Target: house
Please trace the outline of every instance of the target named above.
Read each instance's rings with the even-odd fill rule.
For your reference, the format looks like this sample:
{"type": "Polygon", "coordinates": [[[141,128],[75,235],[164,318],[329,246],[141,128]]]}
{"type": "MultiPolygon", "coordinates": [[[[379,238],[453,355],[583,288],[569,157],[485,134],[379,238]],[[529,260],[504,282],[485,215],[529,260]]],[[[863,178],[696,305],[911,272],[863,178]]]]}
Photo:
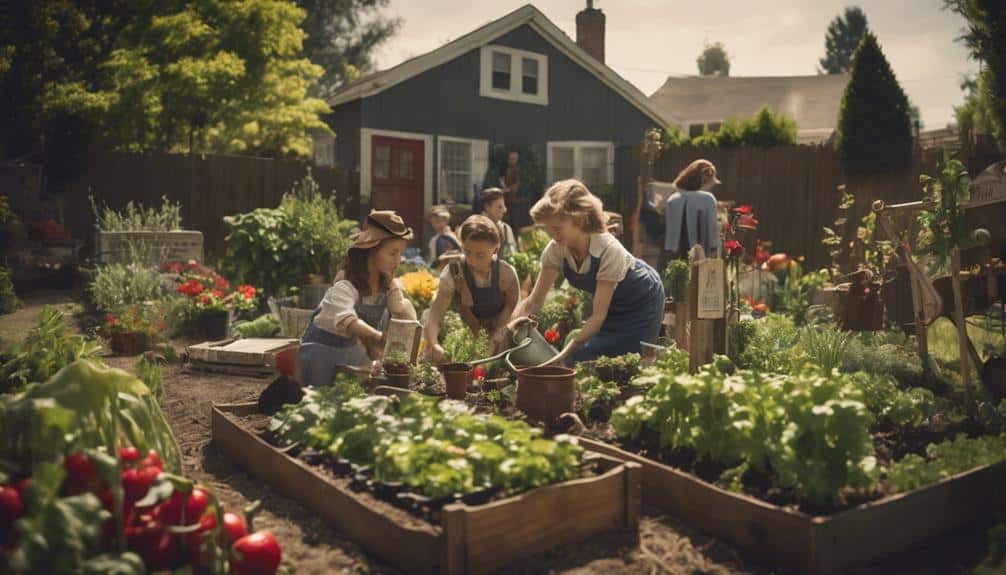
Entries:
{"type": "MultiPolygon", "coordinates": [[[[648,129],[668,124],[644,94],[604,64],[605,14],[589,5],[577,15],[577,39],[576,43],[534,6],[526,5],[432,51],[344,86],[329,101],[333,113],[326,118],[335,135],[316,139],[316,160],[331,162],[360,173],[361,206],[397,209],[410,224],[416,225],[435,203],[470,203],[474,194],[502,168],[491,159],[508,156],[507,150],[536,151],[537,159],[521,157],[520,162],[541,170],[538,189],[524,190],[524,204],[538,198],[548,182],[571,177],[580,178],[593,188],[614,183],[618,169],[615,150],[623,144],[638,144],[648,129]]],[[[510,211],[526,215],[527,204],[510,211]]]]}
{"type": "Polygon", "coordinates": [[[766,104],[773,112],[788,116],[796,122],[798,144],[822,143],[829,140],[836,129],[841,102],[848,79],[848,74],[830,74],[828,75],[760,77],[696,76],[669,76],[661,88],[650,96],[650,103],[667,116],[672,109],[676,124],[692,137],[702,134],[704,130],[716,131],[724,120],[751,118],[766,104]]]}

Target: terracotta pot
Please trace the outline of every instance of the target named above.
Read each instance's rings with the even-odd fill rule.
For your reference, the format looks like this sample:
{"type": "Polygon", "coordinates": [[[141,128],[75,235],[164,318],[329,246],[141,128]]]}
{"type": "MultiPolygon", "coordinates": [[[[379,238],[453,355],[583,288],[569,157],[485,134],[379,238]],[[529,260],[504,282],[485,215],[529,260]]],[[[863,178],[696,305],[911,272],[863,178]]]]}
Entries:
{"type": "Polygon", "coordinates": [[[111,334],[110,342],[110,346],[113,352],[119,355],[131,356],[140,354],[149,349],[149,338],[148,334],[141,332],[119,332],[111,334]]]}
{"type": "Polygon", "coordinates": [[[389,385],[405,389],[409,389],[410,377],[408,366],[399,366],[386,366],[384,373],[389,385]]]}
{"type": "Polygon", "coordinates": [[[517,370],[518,383],[517,388],[516,407],[525,413],[531,420],[551,426],[562,413],[574,411],[575,391],[574,379],[575,371],[569,368],[557,366],[530,367],[517,370]]]}
{"type": "Polygon", "coordinates": [[[448,364],[441,366],[445,381],[447,396],[454,399],[464,399],[472,379],[472,368],[467,364],[460,363],[456,364],[448,364]]]}

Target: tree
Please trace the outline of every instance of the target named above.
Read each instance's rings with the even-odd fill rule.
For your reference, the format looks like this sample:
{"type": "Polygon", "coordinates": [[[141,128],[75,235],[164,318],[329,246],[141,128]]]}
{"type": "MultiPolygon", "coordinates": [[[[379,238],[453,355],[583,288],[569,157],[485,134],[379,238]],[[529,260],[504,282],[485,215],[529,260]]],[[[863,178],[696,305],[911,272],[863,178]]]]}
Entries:
{"type": "Polygon", "coordinates": [[[848,72],[851,67],[853,54],[863,38],[868,32],[867,18],[864,12],[858,7],[853,6],[845,8],[844,15],[837,16],[829,25],[826,34],[826,55],[819,60],[820,66],[819,73],[834,74],[848,72]]]}
{"type": "Polygon", "coordinates": [[[339,86],[373,69],[372,51],[393,36],[401,25],[401,19],[381,17],[377,10],[387,5],[390,0],[296,0],[298,5],[307,13],[302,26],[307,34],[304,44],[304,52],[312,62],[322,67],[323,73],[312,93],[326,100],[339,86]]]}
{"type": "Polygon", "coordinates": [[[868,31],[854,54],[850,77],[843,96],[839,114],[836,144],[848,174],[868,174],[900,169],[911,165],[913,144],[908,99],[898,82],[874,35],[868,31]]]}
{"type": "Polygon", "coordinates": [[[978,97],[986,98],[987,113],[1000,150],[1006,153],[1006,11],[1001,0],[945,0],[944,7],[953,11],[964,17],[967,23],[967,28],[959,39],[970,49],[972,57],[984,63],[981,81],[982,89],[978,91],[978,97]]]}
{"type": "Polygon", "coordinates": [[[968,76],[963,79],[960,87],[966,93],[964,104],[954,108],[960,138],[961,142],[973,142],[975,134],[990,134],[994,132],[994,123],[992,115],[992,105],[988,79],[989,74],[987,67],[982,73],[976,76],[968,76]]]}
{"type": "Polygon", "coordinates": [[[730,60],[724,46],[720,41],[713,44],[706,44],[704,50],[697,59],[697,65],[701,76],[729,76],[730,66],[730,60]]]}

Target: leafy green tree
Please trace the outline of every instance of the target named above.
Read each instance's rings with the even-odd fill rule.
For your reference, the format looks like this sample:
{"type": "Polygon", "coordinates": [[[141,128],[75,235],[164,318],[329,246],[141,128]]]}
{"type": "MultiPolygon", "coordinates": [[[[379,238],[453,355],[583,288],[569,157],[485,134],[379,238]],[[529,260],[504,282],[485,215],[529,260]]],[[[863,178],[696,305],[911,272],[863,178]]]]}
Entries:
{"type": "Polygon", "coordinates": [[[965,100],[963,104],[954,108],[955,116],[957,123],[961,142],[971,142],[975,134],[989,134],[994,132],[994,124],[992,113],[991,91],[989,87],[988,76],[988,68],[978,75],[965,77],[961,84],[961,89],[966,92],[965,100]]]}
{"type": "Polygon", "coordinates": [[[865,13],[859,7],[853,6],[845,9],[844,14],[836,17],[829,25],[826,33],[825,46],[826,55],[819,60],[819,73],[834,74],[847,72],[851,69],[853,54],[863,38],[869,30],[865,13]]]}
{"type": "Polygon", "coordinates": [[[701,76],[729,76],[730,66],[730,58],[726,51],[724,44],[720,42],[710,44],[707,43],[703,51],[697,59],[697,65],[701,76]]]}
{"type": "Polygon", "coordinates": [[[868,32],[854,55],[850,77],[843,96],[839,114],[836,144],[848,174],[872,174],[903,168],[911,165],[913,144],[908,99],[898,82],[874,35],[868,32]]]}
{"type": "Polygon", "coordinates": [[[383,17],[378,10],[388,5],[389,0],[296,0],[297,5],[307,12],[302,27],[307,35],[304,44],[304,52],[312,62],[323,68],[323,73],[312,93],[326,99],[340,86],[373,69],[372,51],[396,34],[401,24],[401,19],[383,17]]]}
{"type": "Polygon", "coordinates": [[[944,0],[944,6],[966,18],[967,26],[960,40],[969,48],[972,57],[983,62],[983,70],[978,97],[983,98],[988,120],[992,123],[992,130],[1001,151],[1006,152],[1006,9],[1000,0],[944,0]]]}

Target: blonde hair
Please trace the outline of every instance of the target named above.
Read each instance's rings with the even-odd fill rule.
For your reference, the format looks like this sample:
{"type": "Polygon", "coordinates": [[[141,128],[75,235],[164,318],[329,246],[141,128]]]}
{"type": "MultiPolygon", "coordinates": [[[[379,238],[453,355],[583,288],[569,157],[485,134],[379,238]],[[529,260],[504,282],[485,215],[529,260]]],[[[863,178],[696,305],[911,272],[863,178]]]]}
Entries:
{"type": "Polygon", "coordinates": [[[543,223],[544,220],[554,216],[564,216],[573,218],[584,232],[591,233],[601,233],[606,231],[607,216],[604,214],[602,201],[592,194],[586,186],[578,180],[569,179],[554,183],[530,210],[530,214],[535,223],[543,223]]]}

